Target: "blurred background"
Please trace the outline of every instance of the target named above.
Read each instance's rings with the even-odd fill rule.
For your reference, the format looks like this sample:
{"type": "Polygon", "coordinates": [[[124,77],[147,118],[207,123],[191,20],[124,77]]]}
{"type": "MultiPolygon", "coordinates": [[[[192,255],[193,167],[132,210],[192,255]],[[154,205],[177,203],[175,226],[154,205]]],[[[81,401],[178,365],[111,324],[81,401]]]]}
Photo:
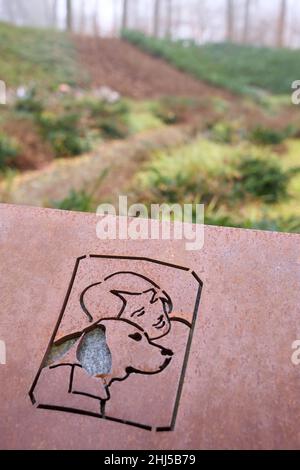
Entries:
{"type": "Polygon", "coordinates": [[[130,203],[205,203],[206,224],[300,233],[300,120],[297,90],[291,86],[300,76],[300,13],[297,0],[133,0],[0,0],[0,76],[2,93],[0,108],[0,202],[92,212],[103,202],[117,204],[119,194],[128,195],[130,203]]]}

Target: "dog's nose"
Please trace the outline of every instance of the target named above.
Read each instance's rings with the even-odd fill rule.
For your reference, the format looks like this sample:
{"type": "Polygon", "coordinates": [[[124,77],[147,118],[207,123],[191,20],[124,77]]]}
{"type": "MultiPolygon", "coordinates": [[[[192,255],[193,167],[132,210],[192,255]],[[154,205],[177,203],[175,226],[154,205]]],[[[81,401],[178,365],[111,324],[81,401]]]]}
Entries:
{"type": "Polygon", "coordinates": [[[162,348],[161,350],[161,354],[164,356],[173,356],[173,351],[172,351],[169,349],[162,348]]]}

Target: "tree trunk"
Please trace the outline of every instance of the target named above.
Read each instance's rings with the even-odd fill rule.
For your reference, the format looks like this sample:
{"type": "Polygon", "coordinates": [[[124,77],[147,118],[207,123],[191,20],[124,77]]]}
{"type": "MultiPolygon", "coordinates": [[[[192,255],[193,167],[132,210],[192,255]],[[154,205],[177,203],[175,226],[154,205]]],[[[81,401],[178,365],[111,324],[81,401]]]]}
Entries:
{"type": "Polygon", "coordinates": [[[285,29],[286,25],[287,7],[287,1],[285,0],[281,0],[280,7],[278,22],[277,33],[276,43],[277,47],[281,48],[284,47],[285,43],[285,29]]]}
{"type": "Polygon", "coordinates": [[[122,21],[122,30],[128,29],[128,25],[129,7],[129,0],[123,0],[123,4],[122,21]]]}
{"type": "Polygon", "coordinates": [[[52,11],[52,19],[51,24],[52,22],[52,27],[55,28],[58,26],[58,22],[57,5],[57,0],[53,0],[52,11]]]}
{"type": "Polygon", "coordinates": [[[73,23],[72,6],[72,0],[66,0],[66,27],[67,31],[71,32],[73,29],[73,23]]]}
{"type": "Polygon", "coordinates": [[[167,22],[166,35],[168,39],[172,39],[172,34],[173,16],[173,0],[168,0],[167,3],[167,22]]]}
{"type": "Polygon", "coordinates": [[[233,41],[234,33],[234,1],[232,0],[227,0],[227,9],[226,13],[227,17],[227,28],[226,39],[228,42],[232,42],[233,41]]]}
{"type": "Polygon", "coordinates": [[[98,0],[95,0],[94,10],[93,27],[93,32],[95,37],[99,37],[100,36],[100,32],[99,15],[99,7],[98,0]]]}
{"type": "Polygon", "coordinates": [[[246,0],[245,7],[244,21],[243,34],[243,43],[246,44],[249,42],[250,23],[250,14],[251,0],[246,0]]]}
{"type": "Polygon", "coordinates": [[[86,33],[86,15],[85,10],[86,0],[81,0],[80,8],[79,21],[79,31],[82,35],[86,33]]]}
{"type": "Polygon", "coordinates": [[[153,29],[153,33],[154,37],[159,37],[160,27],[160,9],[161,3],[160,5],[160,0],[155,0],[154,9],[154,18],[153,29]]]}
{"type": "Polygon", "coordinates": [[[113,36],[118,36],[119,30],[119,17],[118,4],[118,0],[112,0],[113,4],[113,36]]]}

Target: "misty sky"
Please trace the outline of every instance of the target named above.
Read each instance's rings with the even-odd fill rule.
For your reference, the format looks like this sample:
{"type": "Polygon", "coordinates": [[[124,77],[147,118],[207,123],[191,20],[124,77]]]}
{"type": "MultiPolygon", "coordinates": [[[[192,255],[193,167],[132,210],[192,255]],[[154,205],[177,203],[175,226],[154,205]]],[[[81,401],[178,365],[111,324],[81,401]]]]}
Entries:
{"type": "MultiPolygon", "coordinates": [[[[223,41],[225,37],[226,5],[226,0],[173,0],[174,8],[173,20],[175,37],[188,38],[193,37],[200,41],[223,41]]],[[[97,15],[100,26],[101,35],[109,35],[119,30],[121,22],[121,16],[123,0],[72,0],[76,20],[75,24],[77,31],[79,26],[78,21],[84,11],[85,29],[87,33],[91,32],[93,27],[93,20],[97,15]]],[[[257,37],[262,44],[273,44],[281,0],[252,0],[251,26],[254,42],[257,37]]],[[[154,0],[129,0],[130,8],[130,27],[142,29],[148,33],[152,33],[153,23],[153,10],[154,0]]],[[[300,0],[288,0],[287,43],[291,45],[300,46],[300,0]]],[[[49,9],[46,13],[45,5],[51,5],[52,0],[24,0],[31,17],[31,24],[40,25],[49,25],[49,9]]],[[[242,33],[244,9],[246,0],[235,0],[235,10],[237,38],[242,33]]],[[[59,24],[62,29],[65,25],[65,10],[66,0],[57,0],[59,24]]],[[[162,10],[162,35],[164,30],[167,1],[161,0],[162,10]]],[[[0,5],[7,2],[12,0],[0,0],[0,5]]]]}
{"type": "MultiPolygon", "coordinates": [[[[210,40],[210,34],[216,40],[222,40],[224,35],[224,24],[226,0],[174,0],[174,22],[181,25],[178,29],[180,37],[190,37],[191,23],[196,27],[198,22],[204,22],[203,28],[206,29],[207,40],[210,40]],[[202,7],[205,14],[201,15],[201,7],[202,7]]],[[[85,11],[87,23],[92,20],[96,10],[95,6],[98,2],[98,13],[101,20],[101,29],[103,34],[108,34],[120,24],[122,0],[89,0],[85,0],[85,11]]],[[[275,28],[275,23],[279,9],[280,0],[254,0],[254,7],[252,13],[253,22],[262,22],[262,28],[271,22],[275,28]]],[[[133,24],[138,21],[151,31],[153,8],[154,0],[131,0],[132,9],[130,17],[133,24]]],[[[297,29],[300,17],[299,0],[288,0],[288,24],[291,29],[297,29]]],[[[235,0],[237,20],[242,20],[245,0],[235,0]]],[[[60,4],[60,20],[63,25],[65,0],[58,0],[60,4]]],[[[82,7],[82,0],[73,0],[74,7],[76,11],[80,12],[82,7]]],[[[164,6],[164,0],[162,0],[162,6],[164,6]]]]}

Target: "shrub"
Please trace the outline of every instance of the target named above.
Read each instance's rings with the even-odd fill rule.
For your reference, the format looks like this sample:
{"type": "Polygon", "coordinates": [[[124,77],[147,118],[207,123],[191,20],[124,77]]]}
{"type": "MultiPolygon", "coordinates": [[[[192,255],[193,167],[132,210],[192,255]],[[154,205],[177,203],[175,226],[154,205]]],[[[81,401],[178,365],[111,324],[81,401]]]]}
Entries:
{"type": "Polygon", "coordinates": [[[294,216],[285,218],[280,216],[275,218],[266,216],[260,219],[246,222],[244,225],[245,228],[249,228],[258,230],[273,231],[293,233],[300,233],[300,217],[296,217],[294,216]]]}
{"type": "Polygon", "coordinates": [[[283,131],[278,131],[274,129],[270,129],[262,126],[256,126],[250,133],[249,139],[255,144],[262,145],[279,145],[287,138],[289,134],[289,130],[287,129],[283,131]]]}
{"type": "Polygon", "coordinates": [[[211,128],[211,139],[216,142],[223,143],[232,143],[234,138],[234,130],[232,126],[228,123],[218,122],[211,128]]]}
{"type": "MultiPolygon", "coordinates": [[[[223,209],[213,209],[211,210],[206,208],[204,215],[205,220],[204,221],[206,225],[220,226],[231,227],[241,227],[241,221],[240,223],[237,221],[233,219],[232,215],[223,209]]],[[[195,221],[193,222],[196,222],[196,218],[195,221]]]]}
{"type": "Polygon", "coordinates": [[[42,99],[38,98],[36,89],[33,87],[27,91],[24,97],[18,99],[15,105],[16,110],[19,111],[34,114],[38,114],[42,112],[43,110],[43,106],[42,99]]]}
{"type": "Polygon", "coordinates": [[[88,107],[91,113],[92,117],[96,118],[99,117],[106,118],[114,116],[123,116],[127,115],[130,111],[129,104],[125,100],[121,100],[115,103],[109,103],[103,100],[97,100],[93,99],[89,101],[88,107]]]}
{"type": "Polygon", "coordinates": [[[129,133],[134,134],[148,130],[153,129],[161,128],[163,122],[149,110],[139,110],[137,109],[130,113],[126,118],[126,124],[128,125],[129,133]]]}
{"type": "Polygon", "coordinates": [[[19,147],[15,140],[10,138],[3,134],[0,134],[0,170],[4,170],[7,167],[13,165],[15,158],[18,156],[19,152],[19,147]]]}
{"type": "Polygon", "coordinates": [[[154,108],[154,112],[156,116],[163,122],[168,125],[184,122],[189,116],[189,114],[200,104],[193,99],[177,97],[166,97],[161,100],[154,108]]]}
{"type": "Polygon", "coordinates": [[[83,190],[79,191],[71,190],[70,194],[66,198],[61,201],[57,201],[53,203],[53,207],[59,209],[64,210],[84,212],[91,212],[92,210],[93,203],[92,199],[92,195],[83,190]]]}
{"type": "Polygon", "coordinates": [[[256,217],[246,218],[243,213],[235,212],[234,214],[223,208],[219,209],[214,208],[210,209],[208,206],[205,211],[205,224],[210,225],[259,230],[284,232],[293,233],[300,233],[300,217],[294,216],[286,217],[278,216],[276,217],[268,215],[264,209],[259,212],[256,217]]]}
{"type": "Polygon", "coordinates": [[[136,186],[139,199],[150,203],[162,200],[172,203],[197,202],[209,204],[213,201],[218,208],[225,204],[228,207],[236,206],[246,200],[259,200],[263,203],[275,203],[288,197],[288,187],[291,179],[299,169],[283,170],[277,158],[272,156],[268,158],[262,157],[257,149],[251,148],[252,154],[246,155],[239,148],[235,150],[203,139],[199,139],[194,143],[167,153],[163,152],[157,154],[152,163],[139,173],[136,186]]]}
{"type": "Polygon", "coordinates": [[[115,117],[116,118],[104,118],[98,121],[98,126],[102,131],[104,137],[108,139],[125,139],[129,134],[129,129],[127,124],[125,120],[124,119],[115,117]]]}
{"type": "Polygon", "coordinates": [[[127,120],[130,109],[128,104],[125,100],[121,100],[115,103],[109,103],[105,101],[101,100],[92,100],[90,103],[89,108],[92,118],[96,120],[95,124],[102,132],[103,138],[112,139],[123,139],[127,137],[130,132],[127,120]]]}
{"type": "Polygon", "coordinates": [[[138,201],[148,205],[162,201],[169,203],[205,203],[205,224],[265,230],[300,233],[300,218],[298,214],[293,215],[294,206],[290,207],[290,201],[284,204],[284,199],[290,196],[288,191],[297,191],[300,183],[299,178],[294,181],[295,185],[289,186],[291,178],[299,172],[299,168],[291,168],[287,170],[281,167],[279,158],[275,155],[266,158],[265,153],[260,149],[248,145],[249,153],[245,155],[245,145],[234,148],[218,144],[202,138],[199,138],[192,143],[173,150],[158,152],[137,176],[131,189],[135,195],[138,201]],[[285,212],[287,206],[290,212],[285,212]]]}
{"type": "Polygon", "coordinates": [[[67,132],[61,131],[63,132],[56,132],[49,136],[49,140],[52,145],[53,149],[55,153],[56,157],[66,157],[70,155],[76,156],[81,154],[90,150],[90,146],[89,142],[85,139],[71,132],[67,132]]]}
{"type": "Polygon", "coordinates": [[[38,122],[42,133],[46,140],[50,142],[54,150],[56,157],[63,157],[71,155],[79,155],[89,150],[90,150],[90,145],[86,137],[80,134],[79,127],[79,115],[74,113],[68,113],[58,116],[53,113],[46,112],[39,115],[38,122]]]}
{"type": "Polygon", "coordinates": [[[282,169],[278,161],[275,158],[263,159],[251,156],[246,156],[236,166],[237,175],[234,179],[233,196],[237,198],[242,199],[249,195],[254,197],[263,199],[266,203],[274,203],[286,198],[288,195],[288,185],[292,176],[296,170],[292,170],[286,171],[282,169]]]}
{"type": "Polygon", "coordinates": [[[47,134],[58,131],[72,131],[73,129],[78,127],[79,121],[79,115],[74,113],[68,113],[60,115],[57,115],[53,112],[43,112],[39,117],[39,123],[44,133],[47,134]]]}
{"type": "Polygon", "coordinates": [[[213,199],[221,200],[226,198],[229,191],[228,184],[231,172],[230,165],[224,165],[225,156],[223,146],[218,145],[203,139],[199,139],[194,143],[175,150],[168,153],[164,152],[158,153],[150,165],[138,175],[137,187],[140,199],[150,202],[157,202],[162,200],[169,203],[196,202],[208,203],[213,199]]]}
{"type": "Polygon", "coordinates": [[[179,117],[173,110],[169,109],[166,107],[160,107],[155,114],[164,124],[171,125],[180,122],[180,118],[179,117]]]}

